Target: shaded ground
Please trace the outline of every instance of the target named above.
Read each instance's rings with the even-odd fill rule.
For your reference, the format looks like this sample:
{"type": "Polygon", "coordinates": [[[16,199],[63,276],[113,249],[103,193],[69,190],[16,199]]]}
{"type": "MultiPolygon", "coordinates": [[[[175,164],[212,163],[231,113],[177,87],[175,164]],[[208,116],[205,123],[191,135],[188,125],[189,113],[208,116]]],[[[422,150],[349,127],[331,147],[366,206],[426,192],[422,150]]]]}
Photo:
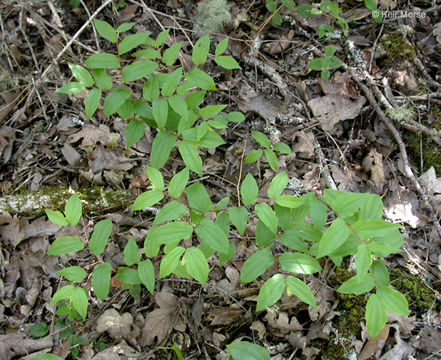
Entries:
{"type": "MultiPolygon", "coordinates": [[[[237,238],[237,255],[227,267],[213,269],[206,289],[191,281],[176,279],[159,280],[154,298],[144,290],[136,300],[114,283],[109,300],[104,303],[92,298],[87,322],[58,317],[49,305],[52,295],[61,284],[55,272],[65,265],[89,266],[94,260],[85,256],[53,258],[45,254],[53,238],[68,234],[48,221],[40,209],[14,211],[9,205],[0,216],[0,358],[33,358],[34,353],[51,351],[64,358],[102,359],[137,358],[149,359],[174,358],[173,344],[188,358],[220,359],[226,345],[239,338],[265,346],[276,359],[341,359],[346,358],[441,359],[440,240],[434,221],[441,208],[441,164],[440,157],[441,101],[439,77],[441,41],[441,6],[426,2],[380,2],[384,6],[426,14],[423,18],[391,18],[377,25],[360,2],[339,4],[350,26],[349,38],[319,39],[314,28],[319,24],[331,24],[328,17],[302,18],[282,9],[282,26],[272,26],[263,1],[232,1],[233,22],[222,32],[230,37],[229,53],[242,65],[242,71],[226,72],[216,68],[207,68],[221,90],[207,97],[210,104],[229,104],[229,110],[241,110],[247,117],[245,122],[226,130],[222,137],[228,142],[214,153],[204,152],[204,183],[216,202],[225,196],[235,197],[242,158],[254,148],[249,130],[261,130],[273,140],[281,139],[292,148],[293,154],[279,157],[279,167],[289,174],[291,187],[300,193],[333,187],[344,191],[377,193],[383,197],[387,219],[403,225],[404,253],[386,259],[393,285],[407,296],[412,313],[406,318],[391,317],[388,326],[378,339],[369,341],[363,318],[365,298],[339,295],[333,289],[349,277],[347,270],[326,269],[327,276],[308,279],[319,301],[317,311],[295,299],[284,296],[274,311],[254,312],[256,296],[263,279],[246,286],[239,284],[239,269],[255,246],[245,238],[237,238]],[[319,72],[306,69],[309,59],[322,56],[325,45],[333,45],[344,66],[333,72],[329,82],[321,81],[319,72]],[[378,103],[393,122],[409,156],[413,178],[409,176],[400,146],[375,108],[378,103]],[[357,81],[357,66],[366,60],[373,81],[367,89],[373,95],[372,101],[357,81]],[[157,334],[142,332],[146,322],[157,334]],[[46,338],[46,325],[55,336],[46,338]],[[41,329],[30,326],[42,322],[41,329]]],[[[53,189],[73,187],[91,203],[90,188],[100,187],[125,194],[88,213],[80,231],[89,231],[93,222],[109,216],[115,225],[107,256],[115,264],[122,264],[122,251],[129,236],[142,243],[153,218],[153,213],[129,213],[126,198],[134,198],[148,186],[145,174],[153,137],[150,131],[130,152],[125,149],[125,121],[118,118],[106,119],[101,110],[86,124],[82,94],[73,97],[54,93],[69,80],[68,63],[80,64],[93,52],[107,49],[108,43],[96,38],[91,26],[79,31],[101,4],[90,0],[73,9],[68,1],[1,1],[0,79],[0,186],[4,199],[37,190],[51,195],[53,189]]],[[[179,0],[166,3],[123,1],[104,8],[97,17],[115,25],[136,21],[135,31],[151,31],[155,38],[162,26],[170,29],[174,42],[184,42],[183,54],[190,54],[196,4],[179,0]]],[[[263,160],[259,164],[243,165],[243,174],[252,173],[263,189],[274,174],[263,160]]],[[[182,163],[169,160],[164,170],[171,178],[182,163]]],[[[214,36],[216,42],[224,37],[220,34],[214,36]]]]}

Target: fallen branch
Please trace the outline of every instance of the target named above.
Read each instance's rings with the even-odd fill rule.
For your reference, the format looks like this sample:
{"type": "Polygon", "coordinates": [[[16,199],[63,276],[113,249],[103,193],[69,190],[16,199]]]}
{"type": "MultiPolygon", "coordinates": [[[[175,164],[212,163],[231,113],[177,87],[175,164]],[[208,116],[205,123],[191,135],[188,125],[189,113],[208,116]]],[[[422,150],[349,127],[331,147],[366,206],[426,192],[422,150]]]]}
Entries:
{"type": "MultiPolygon", "coordinates": [[[[413,173],[412,169],[411,169],[405,145],[398,131],[391,120],[386,115],[381,108],[368,87],[362,83],[357,73],[352,69],[348,69],[351,75],[351,76],[363,92],[371,105],[375,110],[377,114],[393,136],[400,150],[400,154],[404,169],[404,174],[411,182],[421,197],[424,204],[427,208],[431,219],[438,234],[439,238],[441,238],[441,226],[434,209],[428,197],[425,193],[422,187],[413,173]]],[[[366,76],[367,79],[370,79],[370,83],[374,83],[370,76],[366,76]]]]}

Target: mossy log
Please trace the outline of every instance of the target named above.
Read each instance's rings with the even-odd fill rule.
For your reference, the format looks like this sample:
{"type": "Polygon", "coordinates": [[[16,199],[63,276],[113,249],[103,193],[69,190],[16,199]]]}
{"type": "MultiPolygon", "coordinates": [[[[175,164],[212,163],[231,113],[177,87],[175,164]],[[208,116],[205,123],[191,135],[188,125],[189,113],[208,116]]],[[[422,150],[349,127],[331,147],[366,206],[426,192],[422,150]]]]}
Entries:
{"type": "Polygon", "coordinates": [[[114,190],[97,187],[75,190],[67,188],[47,189],[24,193],[0,197],[0,212],[6,211],[11,214],[17,214],[23,216],[39,216],[43,214],[45,209],[49,209],[63,211],[65,203],[70,196],[75,193],[79,196],[83,207],[83,213],[111,211],[129,206],[132,201],[132,197],[128,190],[114,190]]]}

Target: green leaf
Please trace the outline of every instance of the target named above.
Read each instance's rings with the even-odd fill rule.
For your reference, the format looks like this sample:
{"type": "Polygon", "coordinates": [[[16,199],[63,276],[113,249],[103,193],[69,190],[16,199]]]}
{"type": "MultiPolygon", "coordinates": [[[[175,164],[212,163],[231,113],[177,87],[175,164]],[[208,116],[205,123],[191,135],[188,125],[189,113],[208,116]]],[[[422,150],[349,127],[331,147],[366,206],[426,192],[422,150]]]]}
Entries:
{"type": "Polygon", "coordinates": [[[373,11],[377,9],[377,5],[375,1],[373,0],[364,0],[365,7],[370,10],[373,11]]]}
{"type": "Polygon", "coordinates": [[[123,33],[128,31],[132,29],[136,24],[136,22],[131,22],[129,23],[124,23],[118,26],[119,27],[115,30],[119,33],[123,33]]]}
{"type": "Polygon", "coordinates": [[[152,102],[152,106],[153,116],[156,123],[160,129],[164,129],[166,123],[168,118],[168,104],[167,99],[162,98],[160,99],[154,99],[152,102]]]}
{"type": "Polygon", "coordinates": [[[285,246],[291,249],[303,252],[307,252],[309,250],[304,242],[300,237],[297,230],[295,229],[291,229],[287,231],[281,236],[280,235],[280,240],[284,246],[285,246]]]}
{"type": "Polygon", "coordinates": [[[256,227],[256,244],[259,249],[261,249],[273,243],[274,240],[276,235],[271,232],[264,224],[261,220],[258,220],[256,227]]]}
{"type": "Polygon", "coordinates": [[[225,115],[228,121],[231,122],[235,123],[239,123],[245,120],[245,116],[240,112],[236,111],[232,112],[231,112],[225,115]]]}
{"type": "Polygon", "coordinates": [[[219,113],[228,106],[226,105],[208,105],[201,109],[200,108],[199,114],[203,120],[208,119],[213,117],[219,113]]]}
{"type": "Polygon", "coordinates": [[[71,302],[73,307],[80,315],[84,320],[87,316],[88,300],[88,295],[86,291],[82,288],[78,287],[75,287],[72,293],[71,298],[71,302]]]}
{"type": "Polygon", "coordinates": [[[45,212],[49,220],[50,221],[55,224],[61,226],[66,226],[70,224],[63,214],[59,211],[54,211],[49,209],[45,209],[45,212]]]}
{"type": "Polygon", "coordinates": [[[263,154],[263,150],[261,149],[257,149],[259,150],[253,150],[249,153],[248,154],[244,160],[244,163],[247,164],[253,163],[259,160],[263,154]]]}
{"type": "Polygon", "coordinates": [[[308,255],[299,253],[294,253],[288,252],[280,255],[279,259],[281,267],[283,271],[291,272],[297,274],[313,274],[322,270],[322,268],[318,262],[312,257],[308,255]]]}
{"type": "Polygon", "coordinates": [[[157,168],[151,167],[147,167],[146,171],[148,178],[152,185],[154,189],[162,191],[165,189],[163,177],[161,173],[157,168]]]}
{"type": "Polygon", "coordinates": [[[180,263],[180,259],[185,250],[183,247],[177,247],[164,256],[161,262],[160,267],[160,273],[159,278],[163,278],[167,276],[173,272],[179,264],[180,263]]]}
{"type": "Polygon", "coordinates": [[[357,232],[358,236],[363,240],[382,237],[386,237],[391,235],[397,233],[400,225],[389,223],[384,221],[372,220],[360,220],[353,224],[353,229],[357,232]]]}
{"type": "Polygon", "coordinates": [[[69,95],[71,94],[75,94],[83,92],[86,90],[86,87],[82,84],[78,82],[69,82],[62,87],[56,90],[56,93],[60,93],[69,95]]]}
{"type": "MultiPolygon", "coordinates": [[[[274,199],[278,198],[286,187],[288,183],[289,180],[287,175],[285,172],[281,172],[275,176],[272,180],[270,185],[268,189],[268,196],[270,199],[274,199]]],[[[305,202],[301,201],[301,205],[305,202]]]]}
{"type": "Polygon", "coordinates": [[[193,87],[199,87],[200,89],[210,91],[208,90],[216,91],[217,89],[214,80],[207,74],[201,70],[196,68],[189,72],[184,75],[185,77],[188,81],[190,86],[193,87]]]}
{"type": "Polygon", "coordinates": [[[335,48],[332,46],[327,46],[325,49],[325,56],[327,57],[331,57],[333,56],[335,52],[335,48]]]}
{"type": "Polygon", "coordinates": [[[386,308],[396,315],[403,316],[409,316],[409,309],[408,302],[404,295],[398,291],[390,288],[386,286],[381,286],[381,285],[377,287],[377,295],[380,299],[384,306],[386,308]]]}
{"type": "Polygon", "coordinates": [[[287,9],[292,10],[294,9],[296,5],[294,1],[292,0],[281,0],[281,2],[287,9]]]}
{"type": "Polygon", "coordinates": [[[323,70],[327,68],[326,58],[313,58],[307,65],[307,67],[308,69],[318,71],[323,70]]]}
{"type": "Polygon", "coordinates": [[[101,53],[103,54],[94,54],[89,57],[84,63],[84,65],[85,65],[92,69],[119,69],[120,65],[119,60],[115,55],[106,53],[101,53]]]}
{"type": "Polygon", "coordinates": [[[283,22],[283,20],[282,16],[278,13],[274,15],[272,19],[272,23],[276,26],[281,26],[283,22]]]}
{"type": "Polygon", "coordinates": [[[285,284],[283,276],[280,274],[275,274],[263,284],[259,292],[257,301],[256,312],[263,310],[270,307],[276,303],[281,297],[285,288],[285,284]]]}
{"type": "Polygon", "coordinates": [[[189,223],[185,222],[173,222],[158,227],[153,229],[150,234],[149,238],[159,244],[172,244],[180,241],[181,240],[186,240],[190,238],[193,232],[193,227],[189,223]]]}
{"type": "Polygon", "coordinates": [[[96,68],[98,69],[93,69],[92,72],[95,82],[96,86],[100,89],[104,89],[104,90],[113,88],[112,87],[112,79],[107,73],[104,69],[96,68]]]}
{"type": "Polygon", "coordinates": [[[112,43],[116,43],[118,36],[118,32],[114,30],[114,28],[108,23],[104,21],[96,19],[93,20],[95,27],[95,28],[100,35],[102,37],[112,43]]]}
{"type": "Polygon", "coordinates": [[[133,269],[125,267],[120,267],[116,276],[115,277],[121,282],[125,285],[131,285],[129,286],[138,285],[142,283],[140,279],[137,271],[133,269]]]}
{"type": "Polygon", "coordinates": [[[193,64],[197,66],[206,62],[209,51],[210,45],[210,39],[208,35],[206,35],[199,39],[198,39],[194,46],[194,48],[192,54],[192,58],[193,64]]]}
{"type": "Polygon", "coordinates": [[[159,98],[160,92],[160,88],[159,79],[157,75],[153,74],[151,74],[149,78],[145,83],[143,89],[143,96],[147,101],[151,101],[159,98]]]}
{"type": "Polygon", "coordinates": [[[48,255],[57,256],[81,251],[84,247],[83,243],[78,237],[72,236],[65,236],[67,237],[62,237],[54,241],[51,246],[47,252],[48,255]]]}
{"type": "Polygon", "coordinates": [[[258,251],[247,259],[244,264],[241,270],[240,275],[240,283],[248,283],[255,280],[258,277],[262,275],[275,263],[275,259],[269,247],[258,251]]]}
{"type": "Polygon", "coordinates": [[[187,210],[186,206],[178,202],[178,201],[173,200],[164,206],[163,206],[159,212],[156,216],[154,222],[155,225],[158,225],[168,221],[172,221],[178,219],[183,215],[185,214],[187,210]]]}
{"type": "Polygon", "coordinates": [[[178,145],[178,149],[183,160],[187,167],[202,177],[202,160],[197,151],[197,147],[185,141],[180,141],[178,145]]]}
{"type": "Polygon", "coordinates": [[[208,130],[207,132],[197,143],[198,146],[204,148],[214,149],[221,145],[225,144],[224,140],[215,132],[211,130],[208,130]]]}
{"type": "Polygon", "coordinates": [[[181,196],[188,182],[189,178],[189,169],[186,167],[183,169],[174,176],[170,182],[168,188],[168,194],[172,197],[177,199],[181,196]]]}
{"type": "Polygon", "coordinates": [[[286,287],[288,295],[294,295],[298,297],[298,298],[312,307],[317,308],[314,296],[309,287],[302,281],[295,277],[289,276],[285,279],[286,287]]]}
{"type": "Polygon", "coordinates": [[[60,301],[69,298],[72,294],[75,288],[74,285],[69,284],[58,289],[54,295],[53,296],[50,305],[53,306],[59,302],[60,301]]]}
{"type": "Polygon", "coordinates": [[[326,222],[328,214],[328,209],[326,205],[324,203],[313,196],[312,196],[309,202],[309,212],[314,228],[320,231],[322,230],[326,222]]]}
{"type": "Polygon", "coordinates": [[[229,244],[227,236],[219,225],[208,219],[204,218],[195,230],[196,234],[204,241],[214,250],[220,253],[225,254],[229,254],[229,244]]]}
{"type": "Polygon", "coordinates": [[[65,277],[68,280],[75,283],[80,283],[83,281],[87,274],[85,270],[84,271],[81,267],[75,266],[70,266],[72,267],[68,267],[56,272],[57,275],[65,277]]]}
{"type": "Polygon", "coordinates": [[[125,265],[130,266],[136,263],[139,263],[141,259],[141,255],[138,247],[135,241],[131,235],[127,243],[123,252],[124,259],[125,265]]]}
{"type": "Polygon", "coordinates": [[[104,116],[109,117],[115,113],[124,103],[126,100],[130,98],[131,94],[129,90],[127,89],[122,89],[118,90],[112,91],[106,96],[103,106],[104,116]]]}
{"type": "Polygon", "coordinates": [[[111,219],[106,219],[100,221],[96,224],[88,245],[90,251],[97,256],[101,256],[104,251],[109,239],[109,237],[112,231],[112,223],[111,219]]]}
{"type": "Polygon", "coordinates": [[[348,237],[351,233],[351,229],[346,225],[345,221],[341,218],[337,218],[331,225],[323,234],[321,239],[319,243],[319,248],[317,254],[317,259],[330,254],[344,243],[348,237]]]}
{"type": "Polygon", "coordinates": [[[365,245],[361,244],[358,247],[355,262],[356,270],[358,279],[361,280],[362,276],[366,274],[371,266],[372,262],[372,258],[371,254],[369,250],[365,245]]]}
{"type": "Polygon", "coordinates": [[[168,97],[168,102],[170,106],[175,112],[184,117],[188,115],[188,110],[186,101],[180,96],[176,95],[169,98],[168,97]]]}
{"type": "Polygon", "coordinates": [[[358,280],[357,276],[353,276],[342,284],[337,290],[340,293],[345,294],[349,294],[360,295],[370,291],[374,288],[375,285],[372,278],[369,274],[363,274],[358,280]]]}
{"type": "Polygon", "coordinates": [[[277,5],[275,1],[276,0],[266,0],[265,5],[267,9],[270,13],[274,13],[277,9],[277,5]]]}
{"type": "Polygon", "coordinates": [[[150,60],[138,60],[124,67],[122,71],[122,81],[127,82],[135,81],[145,77],[149,75],[155,71],[159,67],[156,63],[150,60]]]}
{"type": "Polygon", "coordinates": [[[376,10],[372,11],[372,16],[375,22],[377,23],[381,23],[382,19],[382,11],[374,11],[376,10]]]}
{"type": "Polygon", "coordinates": [[[256,202],[258,194],[258,188],[257,183],[253,176],[249,173],[248,173],[242,182],[240,190],[240,195],[241,193],[242,200],[245,205],[254,205],[256,202]]]}
{"type": "Polygon", "coordinates": [[[40,338],[43,337],[48,334],[49,330],[47,324],[43,322],[39,322],[32,325],[29,329],[29,333],[32,337],[36,338],[40,338]]]}
{"type": "Polygon", "coordinates": [[[197,109],[202,102],[203,102],[206,92],[204,91],[196,91],[189,94],[185,97],[185,101],[189,109],[193,110],[197,109]]]}
{"type": "Polygon", "coordinates": [[[142,210],[148,207],[151,207],[162,200],[164,198],[164,194],[161,191],[157,190],[150,190],[152,191],[147,191],[138,196],[135,200],[132,206],[131,211],[134,212],[132,211],[142,210]]]}
{"type": "Polygon", "coordinates": [[[239,208],[237,207],[233,207],[229,209],[229,216],[232,222],[239,232],[240,235],[243,235],[247,225],[249,216],[248,211],[243,207],[239,208]]]}
{"type": "Polygon", "coordinates": [[[228,46],[228,41],[229,41],[228,37],[225,37],[222,41],[217,44],[215,51],[215,55],[216,57],[222,55],[226,50],[228,46]]]}
{"type": "Polygon", "coordinates": [[[178,57],[179,52],[182,45],[182,43],[178,43],[171,46],[171,47],[164,51],[162,59],[165,64],[169,67],[173,65],[176,61],[178,57]]]}
{"type": "Polygon", "coordinates": [[[128,149],[138,142],[144,135],[145,131],[145,127],[146,125],[144,121],[132,120],[130,120],[126,128],[126,148],[128,149]]]}
{"type": "Polygon", "coordinates": [[[227,70],[240,69],[242,68],[240,66],[235,59],[230,56],[219,56],[214,59],[217,65],[227,70]]]}
{"type": "Polygon", "coordinates": [[[138,264],[138,274],[142,282],[147,289],[152,295],[154,293],[155,281],[155,276],[154,267],[151,261],[150,260],[146,260],[141,262],[138,264]]]}
{"type": "Polygon", "coordinates": [[[245,341],[236,342],[231,344],[227,346],[233,360],[241,360],[245,359],[250,360],[270,360],[270,356],[266,349],[258,345],[254,344],[245,341]]]}
{"type": "Polygon", "coordinates": [[[177,138],[176,136],[165,131],[159,131],[154,140],[153,139],[152,149],[150,155],[150,165],[158,169],[163,167],[166,163],[175,144],[177,138]]]}
{"type": "Polygon", "coordinates": [[[146,42],[146,41],[149,37],[150,33],[146,32],[148,33],[138,33],[131,35],[126,36],[119,44],[118,49],[118,54],[121,55],[126,53],[140,45],[146,42]]]}
{"type": "Polygon", "coordinates": [[[265,148],[270,148],[271,146],[271,142],[266,135],[258,131],[256,131],[252,130],[251,133],[254,140],[260,145],[265,148]]]}
{"type": "Polygon", "coordinates": [[[290,147],[286,144],[281,142],[279,142],[275,144],[274,143],[273,148],[274,150],[280,153],[288,155],[292,153],[292,151],[290,147]]]}
{"type": "Polygon", "coordinates": [[[334,211],[344,218],[352,216],[356,212],[358,211],[362,204],[367,200],[368,194],[352,193],[348,193],[340,192],[334,200],[330,205],[334,211]]]}
{"type": "Polygon", "coordinates": [[[255,205],[255,210],[258,216],[258,217],[273,234],[277,234],[277,230],[278,220],[276,215],[272,208],[267,204],[266,203],[263,203],[255,205]]]}
{"type": "Polygon", "coordinates": [[[385,326],[388,319],[387,311],[382,302],[377,294],[371,294],[366,305],[366,313],[365,313],[367,329],[369,334],[374,340],[377,336],[385,326]]]}
{"type": "Polygon", "coordinates": [[[112,268],[109,263],[100,264],[96,265],[92,273],[91,282],[95,296],[102,301],[108,296],[110,288],[110,283],[112,268]]]}
{"type": "Polygon", "coordinates": [[[62,360],[64,359],[60,357],[53,354],[46,353],[44,354],[37,354],[34,359],[35,360],[62,360]]]}
{"type": "Polygon", "coordinates": [[[87,120],[91,120],[90,119],[98,108],[101,99],[102,93],[102,91],[98,89],[91,89],[88,94],[85,100],[85,112],[87,120]]]}
{"type": "Polygon", "coordinates": [[[264,154],[268,163],[270,166],[274,171],[278,171],[278,160],[276,154],[270,149],[264,149],[264,154]]]}
{"type": "Polygon", "coordinates": [[[132,54],[132,56],[137,57],[139,57],[152,60],[159,59],[161,58],[160,52],[157,50],[150,48],[146,49],[144,49],[136,52],[132,54]]]}
{"type": "Polygon", "coordinates": [[[380,196],[376,194],[369,194],[363,203],[360,208],[360,213],[359,220],[381,220],[383,213],[383,204],[380,196]]]}
{"type": "Polygon", "coordinates": [[[169,35],[170,29],[167,29],[159,33],[156,39],[155,44],[158,47],[162,46],[166,41],[169,35]]]}
{"type": "Polygon", "coordinates": [[[382,261],[378,260],[374,261],[371,271],[376,285],[377,286],[388,286],[390,282],[389,272],[388,271],[385,265],[382,261]]]}
{"type": "Polygon", "coordinates": [[[202,285],[205,286],[208,278],[209,268],[207,261],[202,251],[199,248],[191,247],[187,249],[185,254],[183,258],[183,263],[185,263],[187,271],[192,277],[202,285]]]}
{"type": "Polygon", "coordinates": [[[204,186],[198,182],[187,187],[186,192],[187,200],[190,207],[203,213],[209,213],[212,209],[212,203],[210,198],[204,186]]]}
{"type": "Polygon", "coordinates": [[[215,210],[217,213],[222,211],[226,209],[228,207],[230,199],[230,197],[226,197],[224,198],[216,204],[215,209],[215,210]]]}
{"type": "Polygon", "coordinates": [[[75,65],[70,63],[68,63],[68,65],[73,75],[80,83],[86,87],[89,87],[94,85],[94,81],[91,75],[90,74],[86,69],[79,65],[75,65]]]}
{"type": "Polygon", "coordinates": [[[182,78],[182,66],[177,69],[170,74],[166,74],[166,80],[165,80],[161,90],[161,94],[164,96],[170,96],[174,93],[182,78]]]}

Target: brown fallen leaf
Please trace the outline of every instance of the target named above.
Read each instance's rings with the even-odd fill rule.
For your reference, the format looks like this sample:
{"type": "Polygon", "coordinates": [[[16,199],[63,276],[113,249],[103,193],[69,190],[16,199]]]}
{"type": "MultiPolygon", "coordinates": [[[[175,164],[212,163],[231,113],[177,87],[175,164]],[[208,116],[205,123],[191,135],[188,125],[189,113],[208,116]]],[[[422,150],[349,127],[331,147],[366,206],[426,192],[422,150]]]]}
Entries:
{"type": "Polygon", "coordinates": [[[156,344],[162,344],[168,336],[173,326],[173,321],[178,304],[176,296],[172,294],[164,292],[160,292],[155,295],[156,303],[161,307],[154,310],[147,315],[145,321],[142,331],[141,344],[143,346],[151,346],[156,340],[156,344]]]}
{"type": "Polygon", "coordinates": [[[82,129],[74,134],[69,136],[67,140],[68,143],[74,143],[83,138],[81,145],[82,147],[91,146],[98,144],[99,142],[106,145],[112,142],[115,142],[119,139],[120,135],[116,133],[111,133],[109,127],[102,124],[98,127],[91,125],[87,124],[82,127],[82,129]]]}
{"type": "Polygon", "coordinates": [[[372,339],[369,340],[365,345],[359,356],[359,360],[367,360],[371,358],[382,350],[389,336],[390,325],[386,325],[382,331],[378,334],[376,338],[372,339]]]}
{"type": "Polygon", "coordinates": [[[133,321],[133,316],[129,313],[125,313],[121,316],[115,309],[108,309],[98,318],[96,328],[97,332],[102,333],[107,332],[109,336],[113,339],[117,340],[121,340],[122,338],[126,337],[130,334],[133,321]]]}
{"type": "Polygon", "coordinates": [[[384,185],[385,185],[386,181],[383,164],[382,153],[377,152],[375,148],[372,148],[368,155],[364,158],[362,163],[363,167],[366,172],[370,172],[370,179],[374,184],[378,192],[381,193],[384,185]]]}

